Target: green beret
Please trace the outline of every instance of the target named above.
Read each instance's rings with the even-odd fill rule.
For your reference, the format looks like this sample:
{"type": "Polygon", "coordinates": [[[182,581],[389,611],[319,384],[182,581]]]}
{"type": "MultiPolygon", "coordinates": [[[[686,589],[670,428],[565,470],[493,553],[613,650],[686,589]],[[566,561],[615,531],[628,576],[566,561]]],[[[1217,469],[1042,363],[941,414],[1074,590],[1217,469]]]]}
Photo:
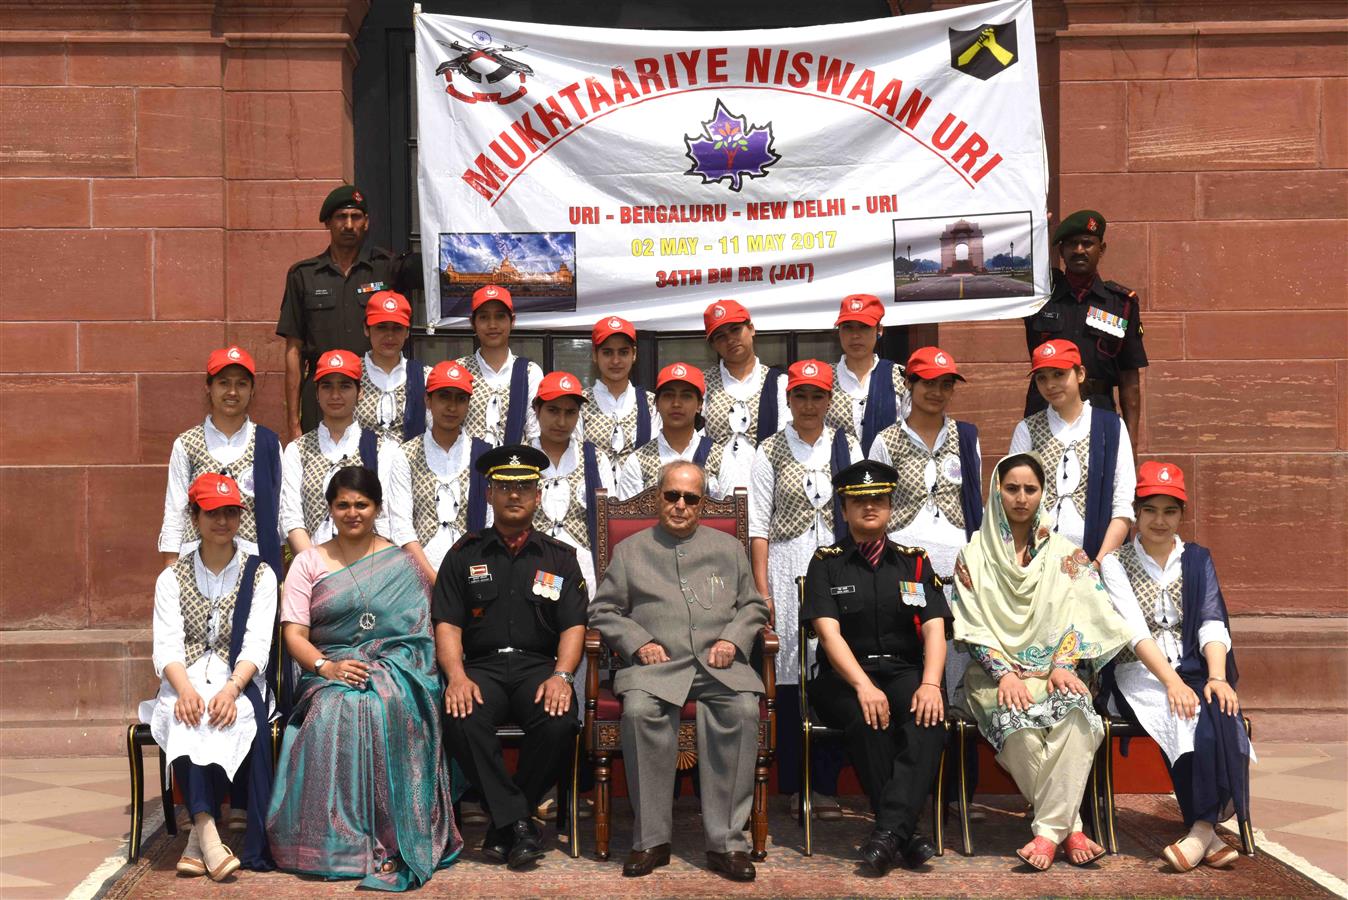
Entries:
{"type": "Polygon", "coordinates": [[[1054,231],[1052,242],[1055,246],[1067,239],[1082,234],[1091,235],[1103,240],[1106,228],[1106,220],[1099,212],[1092,210],[1079,210],[1066,217],[1054,231]]]}
{"type": "Polygon", "coordinates": [[[321,208],[320,215],[320,222],[326,222],[336,211],[347,208],[356,208],[363,212],[368,212],[364,194],[353,185],[347,184],[335,189],[328,194],[321,208]]]}

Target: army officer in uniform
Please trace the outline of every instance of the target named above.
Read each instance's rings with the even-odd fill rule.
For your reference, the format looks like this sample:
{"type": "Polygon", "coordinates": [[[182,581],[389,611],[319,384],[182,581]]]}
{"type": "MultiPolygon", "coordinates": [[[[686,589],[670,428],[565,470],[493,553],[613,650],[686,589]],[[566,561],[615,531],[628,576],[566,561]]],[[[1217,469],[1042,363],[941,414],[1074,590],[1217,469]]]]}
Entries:
{"type": "MultiPolygon", "coordinates": [[[[1052,271],[1052,292],[1048,301],[1037,313],[1025,318],[1027,352],[1052,339],[1070,340],[1079,347],[1086,372],[1083,396],[1093,407],[1121,414],[1136,449],[1141,403],[1140,370],[1149,364],[1144,347],[1139,298],[1135,292],[1114,282],[1102,280],[1097,271],[1105,251],[1106,219],[1094,210],[1081,210],[1066,217],[1053,233],[1053,242],[1062,257],[1064,269],[1052,271]],[[1118,407],[1113,393],[1118,390],[1118,407]]],[[[1028,389],[1025,410],[1026,417],[1047,407],[1045,401],[1032,384],[1028,389]]]]}
{"type": "Polygon", "coordinates": [[[924,550],[896,545],[885,536],[898,472],[884,463],[865,459],[837,473],[833,485],[841,497],[849,534],[841,543],[817,550],[807,572],[802,618],[812,620],[823,654],[809,692],[814,709],[825,724],[845,731],[850,756],[875,814],[875,828],[859,850],[863,861],[875,875],[885,875],[898,858],[911,869],[922,865],[936,853],[931,841],[916,829],[917,820],[937,777],[945,740],[942,677],[945,662],[947,629],[951,616],[940,583],[924,550]]]}
{"type": "Polygon", "coordinates": [[[505,445],[483,453],[474,466],[487,480],[487,497],[493,512],[493,526],[465,536],[451,548],[440,569],[432,598],[437,660],[447,680],[445,699],[447,744],[470,781],[480,789],[491,823],[482,847],[484,855],[513,869],[526,868],[544,855],[541,837],[531,815],[546,791],[556,783],[569,754],[578,721],[572,708],[574,675],[582,654],[588,595],[573,548],[532,529],[541,475],[550,462],[542,450],[522,445],[505,445]],[[514,777],[507,772],[495,728],[510,721],[526,732],[514,777]]]}

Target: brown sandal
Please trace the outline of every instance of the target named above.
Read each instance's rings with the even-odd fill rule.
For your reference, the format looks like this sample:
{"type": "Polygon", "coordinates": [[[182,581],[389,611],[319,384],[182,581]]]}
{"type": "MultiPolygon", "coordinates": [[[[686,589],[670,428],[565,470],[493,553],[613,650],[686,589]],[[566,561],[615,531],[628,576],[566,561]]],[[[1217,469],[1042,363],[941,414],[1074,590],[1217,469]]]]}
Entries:
{"type": "Polygon", "coordinates": [[[1090,865],[1105,855],[1106,850],[1102,847],[1087,859],[1079,862],[1073,859],[1071,853],[1078,851],[1092,852],[1089,845],[1090,841],[1083,832],[1078,831],[1069,835],[1064,842],[1064,848],[1067,852],[1067,859],[1070,864],[1080,867],[1090,865]]]}
{"type": "Polygon", "coordinates": [[[1165,847],[1162,851],[1162,856],[1175,872],[1184,873],[1193,870],[1202,859],[1190,861],[1184,854],[1180,846],[1181,841],[1177,841],[1165,847]]]}
{"type": "Polygon", "coordinates": [[[1057,845],[1043,837],[1036,835],[1031,842],[1033,852],[1027,854],[1023,852],[1024,848],[1016,849],[1016,855],[1028,865],[1039,871],[1046,871],[1052,864],[1057,852],[1057,845]],[[1038,856],[1046,856],[1049,860],[1047,864],[1042,867],[1034,864],[1031,860],[1038,856]]]}
{"type": "Polygon", "coordinates": [[[1204,855],[1202,862],[1208,866],[1219,869],[1228,869],[1233,865],[1239,856],[1239,852],[1228,845],[1225,845],[1204,855]]]}

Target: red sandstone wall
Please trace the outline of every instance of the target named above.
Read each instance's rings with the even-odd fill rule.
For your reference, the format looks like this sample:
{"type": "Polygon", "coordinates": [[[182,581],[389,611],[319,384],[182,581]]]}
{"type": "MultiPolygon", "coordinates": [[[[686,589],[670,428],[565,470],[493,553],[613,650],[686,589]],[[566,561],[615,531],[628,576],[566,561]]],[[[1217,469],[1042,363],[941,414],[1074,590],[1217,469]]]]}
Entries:
{"type": "MultiPolygon", "coordinates": [[[[0,630],[146,627],[166,457],[173,435],[199,419],[200,366],[208,350],[232,340],[252,348],[261,364],[259,419],[279,424],[280,344],[271,334],[286,265],[325,246],[314,212],[332,182],[351,175],[350,37],[368,5],[360,0],[130,4],[136,12],[85,11],[85,4],[0,2],[0,405],[0,630]]],[[[1141,292],[1150,356],[1143,452],[1179,461],[1196,487],[1198,517],[1190,532],[1215,549],[1231,606],[1245,613],[1348,614],[1348,268],[1345,264],[1348,84],[1341,3],[1042,3],[1040,54],[1057,211],[1092,205],[1110,218],[1106,275],[1141,292]]],[[[1019,323],[943,326],[940,340],[964,362],[972,383],[959,396],[960,413],[980,424],[990,459],[1004,450],[1020,410],[1025,355],[1019,323]]]]}

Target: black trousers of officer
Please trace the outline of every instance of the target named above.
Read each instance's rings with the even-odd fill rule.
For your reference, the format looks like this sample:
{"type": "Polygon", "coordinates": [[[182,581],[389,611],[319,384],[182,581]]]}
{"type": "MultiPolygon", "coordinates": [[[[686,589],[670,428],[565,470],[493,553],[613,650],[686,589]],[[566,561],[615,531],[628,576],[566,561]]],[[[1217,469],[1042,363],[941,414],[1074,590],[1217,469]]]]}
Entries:
{"type": "Polygon", "coordinates": [[[465,663],[466,676],[477,684],[484,700],[465,718],[446,717],[445,736],[452,753],[470,782],[478,788],[494,827],[501,828],[531,816],[544,794],[556,784],[564,767],[569,764],[578,723],[574,708],[559,716],[548,715],[542,703],[533,702],[539,686],[550,677],[556,667],[554,658],[530,653],[512,653],[489,656],[465,663]],[[496,727],[508,723],[516,724],[525,731],[514,776],[507,771],[496,727]]]}
{"type": "Polygon", "coordinates": [[[904,842],[914,834],[918,818],[937,777],[946,739],[944,726],[919,726],[910,710],[912,696],[921,683],[921,668],[894,660],[863,661],[873,683],[886,695],[890,709],[889,727],[878,730],[866,724],[855,690],[832,669],[825,670],[811,683],[810,694],[814,708],[825,725],[842,730],[846,736],[849,754],[876,818],[876,828],[893,832],[904,842]]]}

